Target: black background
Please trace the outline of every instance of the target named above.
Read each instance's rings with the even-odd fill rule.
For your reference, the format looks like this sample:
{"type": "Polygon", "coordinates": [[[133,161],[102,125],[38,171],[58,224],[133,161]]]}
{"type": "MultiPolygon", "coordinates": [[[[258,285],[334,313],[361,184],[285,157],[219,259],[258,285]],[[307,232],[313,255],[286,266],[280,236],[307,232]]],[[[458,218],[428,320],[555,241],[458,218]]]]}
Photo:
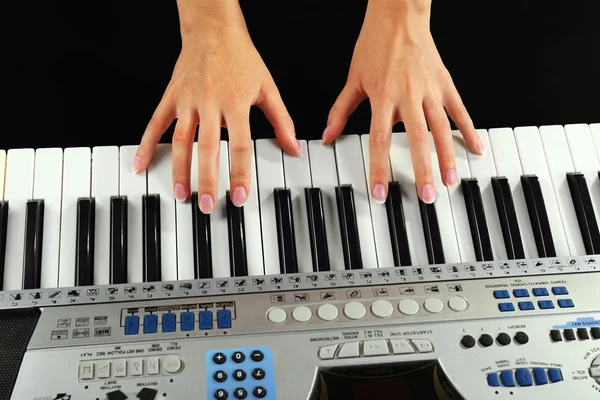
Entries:
{"type": "MultiPolygon", "coordinates": [[[[0,148],[137,144],[168,82],[181,45],[176,1],[172,0],[123,0],[119,1],[76,1],[18,2],[2,6],[3,19],[13,23],[2,41],[3,98],[0,148]]],[[[453,78],[477,128],[600,122],[600,4],[598,0],[576,1],[464,1],[434,0],[431,21],[432,31],[442,57],[453,78]]],[[[360,30],[367,1],[340,1],[312,0],[271,2],[242,0],[242,5],[252,39],[270,70],[295,123],[298,138],[320,138],[331,106],[344,85],[354,46],[360,30]]],[[[371,110],[366,100],[349,120],[345,133],[368,133],[371,110]]],[[[272,129],[259,110],[252,109],[251,124],[254,138],[274,136],[272,129]]],[[[170,142],[171,128],[162,139],[170,142]]]]}

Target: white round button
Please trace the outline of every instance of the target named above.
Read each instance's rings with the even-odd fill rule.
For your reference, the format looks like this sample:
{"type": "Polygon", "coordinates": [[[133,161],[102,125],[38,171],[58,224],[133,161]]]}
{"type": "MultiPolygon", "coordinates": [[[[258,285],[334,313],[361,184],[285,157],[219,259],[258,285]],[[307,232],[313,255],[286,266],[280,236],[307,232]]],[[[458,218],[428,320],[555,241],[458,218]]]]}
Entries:
{"type": "Polygon", "coordinates": [[[281,323],[285,321],[287,317],[287,315],[286,311],[280,308],[272,308],[268,313],[268,318],[271,322],[276,323],[281,323]]]}
{"type": "Polygon", "coordinates": [[[326,321],[330,321],[336,319],[338,316],[338,310],[334,305],[330,304],[324,304],[319,307],[318,312],[318,316],[322,319],[326,321]]]}
{"type": "Polygon", "coordinates": [[[444,303],[440,300],[437,298],[430,298],[425,301],[424,306],[424,307],[428,312],[433,313],[438,313],[442,311],[444,307],[444,303]]]}
{"type": "Polygon", "coordinates": [[[372,304],[371,309],[372,313],[378,317],[383,318],[389,317],[393,312],[393,307],[391,303],[385,300],[377,300],[372,304]]]}
{"type": "Polygon", "coordinates": [[[461,297],[453,297],[448,301],[448,305],[452,310],[460,312],[466,310],[467,306],[467,301],[461,297]]]}
{"type": "Polygon", "coordinates": [[[349,302],[344,308],[344,312],[347,317],[354,320],[358,320],[364,317],[366,313],[366,309],[364,305],[362,303],[356,302],[349,302]]]}
{"type": "Polygon", "coordinates": [[[299,322],[305,322],[311,319],[312,315],[312,311],[308,307],[304,306],[301,306],[297,307],[293,310],[292,315],[295,320],[299,322]]]}
{"type": "Polygon", "coordinates": [[[402,300],[401,300],[398,306],[400,312],[405,315],[413,315],[417,314],[420,308],[419,304],[414,300],[410,299],[404,299],[402,300]]]}
{"type": "Polygon", "coordinates": [[[178,356],[170,355],[165,358],[163,363],[165,371],[168,373],[172,374],[176,373],[180,371],[182,365],[181,361],[178,356]]]}

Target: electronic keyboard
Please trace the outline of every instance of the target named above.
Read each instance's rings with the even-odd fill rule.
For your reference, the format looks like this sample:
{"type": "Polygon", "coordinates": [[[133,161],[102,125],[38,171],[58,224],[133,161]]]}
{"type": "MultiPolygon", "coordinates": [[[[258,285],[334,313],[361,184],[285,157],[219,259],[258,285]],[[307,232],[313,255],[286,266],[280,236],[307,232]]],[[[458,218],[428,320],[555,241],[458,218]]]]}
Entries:
{"type": "Polygon", "coordinates": [[[342,135],[333,145],[301,140],[302,157],[287,156],[273,139],[254,140],[251,194],[243,207],[235,207],[229,199],[229,143],[221,141],[216,209],[208,216],[197,209],[197,152],[194,148],[191,170],[192,199],[181,204],[172,198],[171,145],[160,144],[148,170],[136,175],[130,171],[137,146],[52,149],[12,149],[0,153],[0,338],[6,379],[0,383],[0,399],[357,399],[417,397],[423,399],[561,398],[577,395],[587,399],[600,395],[600,124],[478,129],[487,152],[481,156],[468,153],[457,131],[453,131],[459,184],[447,188],[443,185],[433,144],[431,153],[437,199],[430,205],[418,200],[406,133],[392,133],[389,163],[389,198],[381,205],[369,195],[369,135],[342,135]]]}

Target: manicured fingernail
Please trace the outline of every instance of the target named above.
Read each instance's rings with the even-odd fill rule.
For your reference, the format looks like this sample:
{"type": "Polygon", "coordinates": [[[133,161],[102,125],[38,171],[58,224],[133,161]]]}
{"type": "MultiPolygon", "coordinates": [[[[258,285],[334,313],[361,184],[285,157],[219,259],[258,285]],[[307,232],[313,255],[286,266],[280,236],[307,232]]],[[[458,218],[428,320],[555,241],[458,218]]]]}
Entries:
{"type": "Polygon", "coordinates": [[[178,201],[183,202],[186,200],[187,195],[185,187],[181,184],[179,184],[179,183],[175,185],[175,191],[174,189],[175,195],[175,197],[178,201]]]}
{"type": "Polygon", "coordinates": [[[303,155],[302,148],[298,140],[296,138],[295,141],[295,145],[297,152],[298,156],[302,156],[303,155]]]}
{"type": "Polygon", "coordinates": [[[213,211],[214,207],[214,202],[211,196],[207,194],[205,194],[201,196],[200,201],[200,205],[199,207],[202,213],[207,214],[211,213],[213,211]]]}
{"type": "Polygon", "coordinates": [[[231,200],[234,205],[238,207],[244,206],[243,205],[246,200],[247,194],[247,193],[244,187],[239,186],[235,188],[231,194],[231,200]]]}
{"type": "Polygon", "coordinates": [[[457,177],[456,171],[453,169],[449,169],[446,173],[445,177],[446,179],[446,184],[449,185],[453,185],[456,183],[457,177]]]}
{"type": "Polygon", "coordinates": [[[376,201],[380,204],[381,204],[385,203],[386,197],[386,191],[385,186],[381,184],[377,184],[373,189],[373,196],[376,201]]]}
{"type": "Polygon", "coordinates": [[[476,144],[476,147],[481,154],[483,154],[485,152],[485,148],[481,140],[478,140],[476,144]]]}
{"type": "Polygon", "coordinates": [[[136,156],[133,163],[132,168],[132,172],[136,174],[140,171],[142,163],[142,158],[138,156],[136,156]]]}
{"type": "Polygon", "coordinates": [[[327,136],[330,130],[330,126],[328,125],[325,129],[322,136],[322,141],[324,142],[328,140],[327,136]]]}
{"type": "Polygon", "coordinates": [[[435,198],[435,194],[433,186],[431,184],[427,184],[425,185],[424,185],[421,191],[421,198],[425,203],[429,204],[433,203],[435,198]]]}

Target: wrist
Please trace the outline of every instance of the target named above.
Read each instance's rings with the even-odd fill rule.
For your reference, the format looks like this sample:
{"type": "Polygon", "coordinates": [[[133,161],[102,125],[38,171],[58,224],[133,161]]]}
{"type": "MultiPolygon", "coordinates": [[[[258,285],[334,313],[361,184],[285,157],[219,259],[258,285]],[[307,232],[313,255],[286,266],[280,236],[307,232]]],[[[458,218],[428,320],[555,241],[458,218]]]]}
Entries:
{"type": "Polygon", "coordinates": [[[431,6],[431,0],[369,0],[365,17],[365,23],[372,23],[392,30],[399,35],[410,36],[416,33],[423,32],[429,32],[429,25],[431,6]]]}
{"type": "Polygon", "coordinates": [[[245,23],[241,9],[238,0],[177,0],[180,23],[180,29],[183,37],[200,33],[204,35],[209,34],[220,34],[229,29],[236,29],[240,27],[245,27],[245,23]]]}

